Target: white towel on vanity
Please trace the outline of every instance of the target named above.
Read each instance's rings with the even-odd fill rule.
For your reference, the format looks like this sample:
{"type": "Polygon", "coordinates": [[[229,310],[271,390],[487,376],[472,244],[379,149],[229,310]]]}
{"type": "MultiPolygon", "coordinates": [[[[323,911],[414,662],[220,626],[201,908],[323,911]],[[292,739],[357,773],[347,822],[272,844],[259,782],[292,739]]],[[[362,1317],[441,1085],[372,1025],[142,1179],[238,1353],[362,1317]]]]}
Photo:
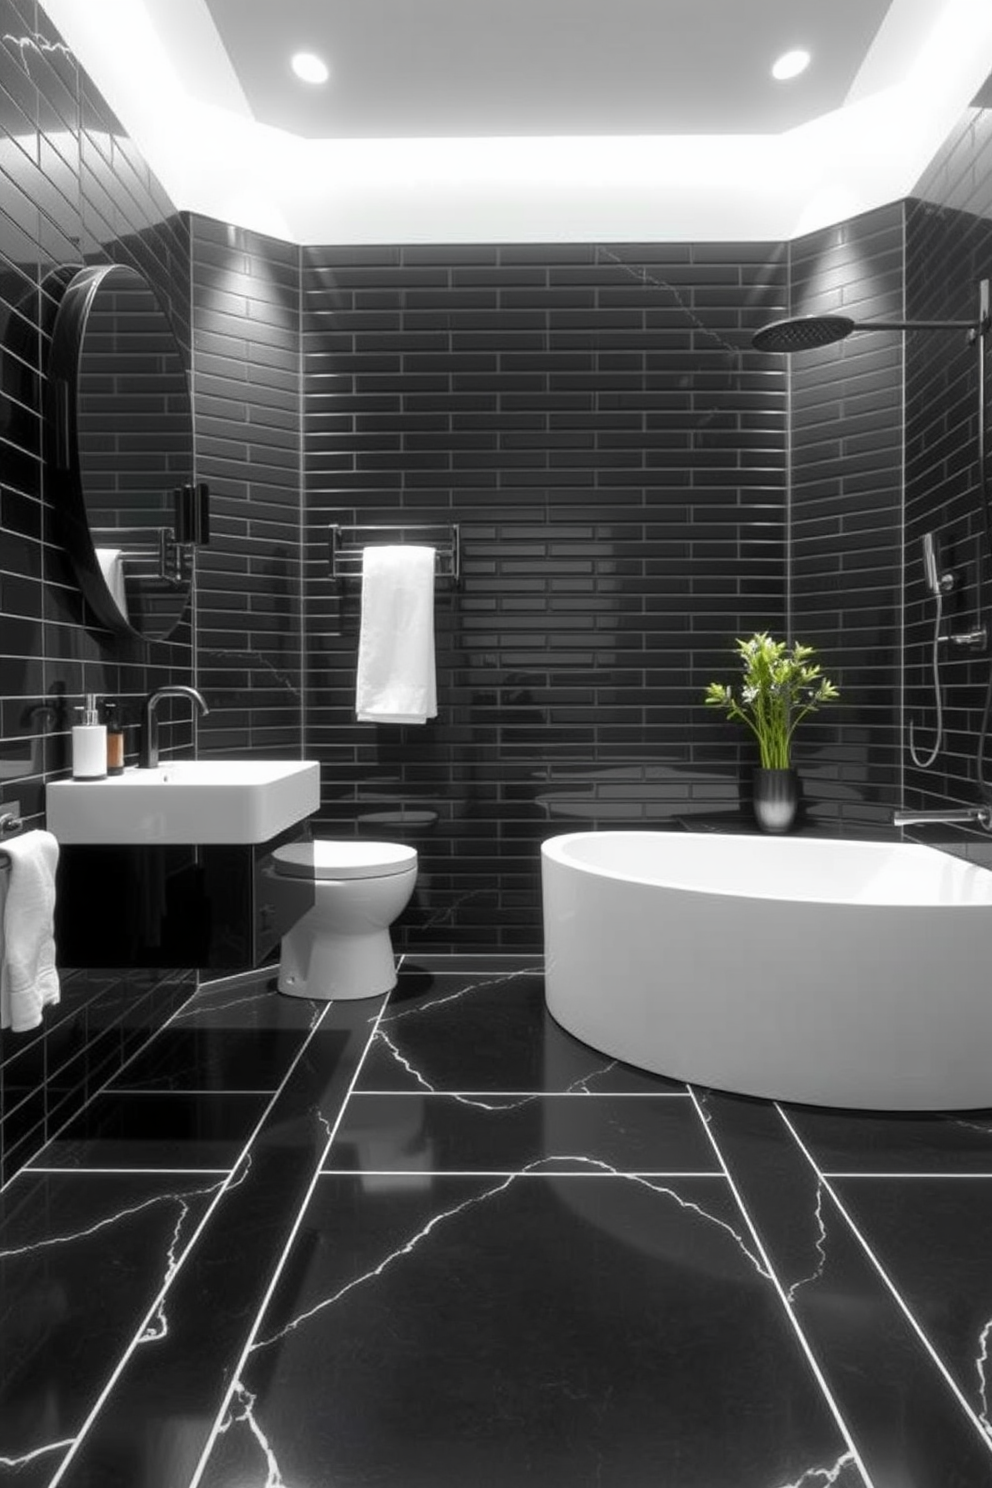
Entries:
{"type": "Polygon", "coordinates": [[[60,989],[55,960],[54,926],[55,874],[60,850],[54,836],[45,830],[34,830],[4,841],[1,848],[10,860],[3,911],[2,959],[0,963],[0,1025],[21,1033],[40,1025],[43,1006],[59,1001],[60,989]]]}
{"type": "Polygon", "coordinates": [[[123,554],[123,550],[113,548],[97,547],[95,551],[104,580],[123,617],[128,620],[127,600],[123,554]]]}
{"type": "Polygon", "coordinates": [[[357,718],[363,722],[421,724],[437,714],[434,638],[434,595],[435,549],[426,545],[373,546],[363,550],[361,615],[356,694],[357,718]]]}

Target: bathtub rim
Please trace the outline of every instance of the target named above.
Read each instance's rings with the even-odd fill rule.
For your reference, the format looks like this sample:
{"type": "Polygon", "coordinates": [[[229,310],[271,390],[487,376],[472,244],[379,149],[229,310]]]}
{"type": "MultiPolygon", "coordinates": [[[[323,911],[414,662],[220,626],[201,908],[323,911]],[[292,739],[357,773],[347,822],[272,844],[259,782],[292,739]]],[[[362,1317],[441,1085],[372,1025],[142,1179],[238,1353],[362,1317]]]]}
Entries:
{"type": "Polygon", "coordinates": [[[944,911],[992,910],[992,869],[926,844],[898,840],[799,836],[767,836],[761,833],[697,833],[686,830],[627,829],[557,833],[541,842],[541,856],[567,870],[614,881],[687,894],[701,894],[723,899],[820,905],[870,911],[928,909],[944,911]],[[792,842],[823,842],[844,852],[853,847],[887,851],[913,858],[938,856],[946,860],[955,873],[977,873],[988,877],[988,898],[973,900],[938,900],[934,898],[914,900],[799,896],[782,896],[769,891],[756,891],[752,883],[742,888],[724,888],[667,877],[646,877],[615,867],[583,862],[567,853],[568,844],[581,840],[672,838],[702,839],[715,845],[730,841],[760,843],[763,850],[782,854],[792,842]]]}

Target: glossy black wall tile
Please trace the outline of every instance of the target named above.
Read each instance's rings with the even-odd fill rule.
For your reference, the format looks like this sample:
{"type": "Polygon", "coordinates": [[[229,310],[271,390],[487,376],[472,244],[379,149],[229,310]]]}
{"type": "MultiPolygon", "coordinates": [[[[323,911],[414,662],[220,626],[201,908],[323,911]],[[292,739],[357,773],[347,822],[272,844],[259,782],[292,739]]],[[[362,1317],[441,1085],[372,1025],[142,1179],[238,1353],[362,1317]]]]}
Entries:
{"type": "Polygon", "coordinates": [[[194,337],[194,399],[198,475],[210,483],[212,540],[200,556],[197,578],[197,681],[212,710],[199,729],[200,749],[231,754],[252,753],[299,758],[302,744],[300,354],[299,247],[195,215],[191,222],[194,337]]]}
{"type": "MultiPolygon", "coordinates": [[[[55,541],[42,459],[46,355],[63,269],[115,261],[138,267],[152,283],[188,360],[190,349],[189,243],[187,226],[34,0],[0,0],[0,129],[5,146],[0,191],[0,534],[0,808],[17,806],[29,826],[44,826],[44,783],[67,772],[73,709],[89,691],[122,697],[133,715],[138,697],[166,681],[190,681],[192,673],[191,625],[188,618],[170,643],[124,643],[102,628],[84,605],[61,549],[55,541]]],[[[0,1033],[0,1182],[31,1157],[192,990],[191,978],[145,971],[78,972],[62,967],[63,999],[34,1033],[0,1033]]],[[[169,748],[183,749],[192,740],[188,718],[179,716],[164,734],[169,748]]]]}
{"type": "MultiPolygon", "coordinates": [[[[825,674],[840,686],[841,701],[802,723],[795,750],[809,816],[851,832],[887,823],[899,793],[899,682],[901,653],[902,419],[903,339],[899,332],[855,334],[844,343],[790,357],[790,480],[789,605],[792,636],[817,647],[825,674]]],[[[903,204],[893,204],[790,243],[791,314],[841,313],[857,319],[902,319],[904,274],[903,204]]]]}
{"type": "MultiPolygon", "coordinates": [[[[975,345],[963,331],[914,333],[906,341],[906,518],[905,703],[907,723],[914,722],[918,754],[925,765],[935,742],[936,713],[931,658],[937,607],[925,584],[921,540],[927,531],[934,535],[939,571],[954,574],[954,586],[944,599],[942,631],[959,636],[989,621],[988,584],[992,570],[986,544],[988,505],[981,492],[978,454],[979,358],[989,365],[988,336],[975,345]]],[[[975,107],[967,111],[916,188],[906,210],[907,314],[909,318],[978,321],[980,280],[992,278],[992,107],[975,107]]],[[[979,774],[992,779],[992,766],[978,771],[977,750],[989,671],[989,652],[944,643],[939,653],[945,731],[943,745],[927,769],[906,757],[905,784],[908,804],[932,808],[974,803],[991,795],[979,774]]],[[[956,850],[980,854],[988,839],[967,829],[942,830],[940,841],[956,850]]]]}
{"type": "Polygon", "coordinates": [[[707,713],[700,702],[706,682],[733,667],[732,638],[760,627],[784,626],[786,369],[750,348],[750,333],[786,305],[786,256],[781,244],[308,248],[303,255],[303,394],[307,520],[307,754],[323,762],[323,829],[412,841],[421,853],[417,896],[400,929],[407,943],[448,948],[540,946],[539,842],[551,833],[597,826],[654,826],[687,812],[736,806],[747,747],[740,730],[707,713]],[[328,523],[458,523],[461,531],[462,584],[440,583],[436,610],[440,716],[422,727],[357,724],[354,707],[359,585],[328,576],[328,523]]]}
{"type": "MultiPolygon", "coordinates": [[[[935,722],[924,662],[934,613],[921,582],[920,536],[929,529],[958,580],[945,608],[955,632],[977,621],[982,510],[977,498],[977,355],[958,337],[875,335],[793,360],[752,350],[752,330],[779,315],[837,308],[864,316],[969,317],[991,256],[992,126],[987,108],[970,109],[912,198],[784,245],[780,243],[297,247],[202,217],[182,218],[33,0],[0,0],[0,124],[8,147],[0,173],[0,615],[0,803],[43,823],[45,781],[66,772],[72,709],[89,690],[136,700],[163,681],[196,681],[212,704],[199,743],[212,752],[316,756],[323,766],[322,830],[414,842],[422,860],[417,895],[397,930],[400,947],[540,949],[539,841],[553,832],[667,825],[690,814],[737,810],[754,754],[748,735],[702,708],[705,683],[734,674],[733,638],[765,626],[815,643],[844,700],[803,727],[796,750],[811,816],[836,831],[882,828],[901,796],[927,804],[974,799],[985,658],[956,650],[944,669],[947,746],[930,771],[903,770],[902,629],[905,620],[905,709],[925,750],[935,722]],[[53,534],[41,459],[46,357],[61,267],[113,261],[137,265],[155,286],[192,368],[199,475],[213,487],[213,541],[201,557],[195,608],[173,643],[122,645],[88,615],[53,534]],[[359,587],[328,574],[329,523],[459,524],[462,582],[438,584],[439,718],[421,728],[358,725],[354,710],[359,587]]],[[[70,973],[61,1010],[44,1032],[0,1044],[1,1111],[8,1172],[72,1115],[189,990],[189,978],[70,973]]],[[[164,748],[183,751],[192,739],[186,706],[165,714],[164,748]]]]}

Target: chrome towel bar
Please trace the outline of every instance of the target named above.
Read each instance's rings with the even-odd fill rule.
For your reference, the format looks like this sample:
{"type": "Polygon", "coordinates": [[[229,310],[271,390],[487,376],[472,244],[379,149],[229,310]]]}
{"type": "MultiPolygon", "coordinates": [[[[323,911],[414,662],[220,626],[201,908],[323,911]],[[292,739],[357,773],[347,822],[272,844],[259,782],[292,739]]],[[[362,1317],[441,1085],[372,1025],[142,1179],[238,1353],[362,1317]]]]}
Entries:
{"type": "Polygon", "coordinates": [[[360,577],[362,570],[362,552],[365,547],[385,545],[422,544],[436,549],[435,569],[437,576],[451,579],[457,585],[460,579],[460,536],[458,523],[364,524],[344,525],[332,522],[329,526],[329,558],[331,577],[337,580],[349,577],[360,577]]]}

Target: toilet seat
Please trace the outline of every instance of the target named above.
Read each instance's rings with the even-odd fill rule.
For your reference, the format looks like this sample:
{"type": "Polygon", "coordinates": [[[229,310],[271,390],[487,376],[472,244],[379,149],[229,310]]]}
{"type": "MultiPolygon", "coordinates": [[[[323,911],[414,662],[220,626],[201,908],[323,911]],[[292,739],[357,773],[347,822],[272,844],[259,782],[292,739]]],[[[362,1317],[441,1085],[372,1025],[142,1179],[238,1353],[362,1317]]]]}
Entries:
{"type": "Polygon", "coordinates": [[[291,843],[275,849],[273,856],[277,873],[292,877],[340,881],[388,877],[414,869],[417,863],[417,849],[397,843],[350,840],[335,840],[320,839],[307,843],[291,843]]]}

